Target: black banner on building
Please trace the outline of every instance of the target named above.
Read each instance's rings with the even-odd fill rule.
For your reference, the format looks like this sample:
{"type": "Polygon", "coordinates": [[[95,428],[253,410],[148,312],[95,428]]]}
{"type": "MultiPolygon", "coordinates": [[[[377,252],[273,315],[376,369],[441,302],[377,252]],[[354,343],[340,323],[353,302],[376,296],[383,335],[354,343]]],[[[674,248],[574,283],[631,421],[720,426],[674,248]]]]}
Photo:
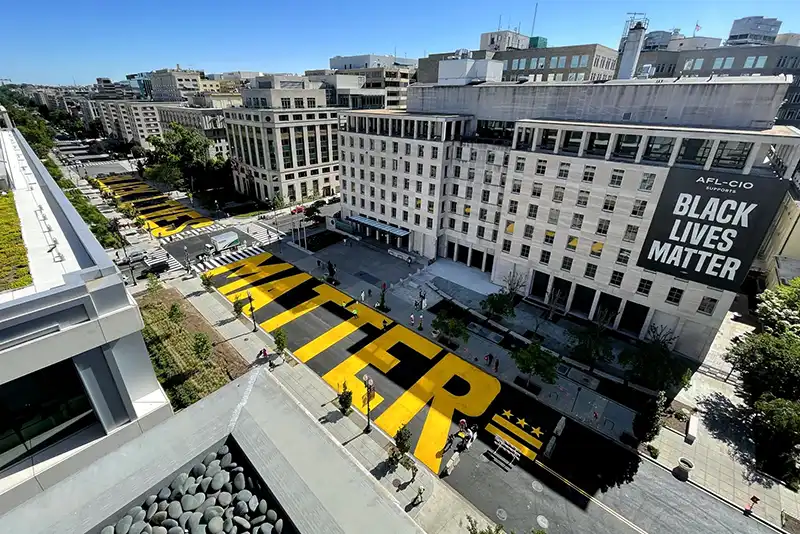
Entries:
{"type": "Polygon", "coordinates": [[[673,167],[669,172],[637,263],[641,267],[721,289],[737,291],[745,277],[772,221],[788,187],[788,181],[770,177],[764,177],[673,167]]]}

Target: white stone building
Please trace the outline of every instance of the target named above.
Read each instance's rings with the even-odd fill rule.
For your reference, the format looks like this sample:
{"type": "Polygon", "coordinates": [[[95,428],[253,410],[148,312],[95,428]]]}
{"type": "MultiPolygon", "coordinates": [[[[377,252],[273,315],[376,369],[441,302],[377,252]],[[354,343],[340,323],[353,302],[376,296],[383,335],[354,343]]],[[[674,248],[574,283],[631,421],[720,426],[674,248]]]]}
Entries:
{"type": "Polygon", "coordinates": [[[211,108],[194,108],[178,106],[158,106],[157,110],[162,131],[166,131],[173,122],[196,130],[209,140],[211,144],[208,149],[208,159],[218,158],[227,159],[229,155],[228,142],[225,127],[224,113],[223,109],[211,108]]]}
{"type": "MultiPolygon", "coordinates": [[[[705,172],[718,176],[738,175],[769,188],[780,182],[777,194],[763,201],[762,229],[736,277],[738,284],[752,262],[771,220],[774,228],[785,191],[800,159],[800,134],[793,128],[770,125],[790,82],[782,78],[714,82],[690,81],[663,86],[652,81],[617,81],[598,86],[591,84],[485,84],[463,87],[417,85],[410,89],[409,112],[375,111],[345,111],[340,136],[342,216],[354,225],[355,231],[429,258],[448,257],[489,273],[499,285],[511,270],[526,274],[525,296],[574,315],[610,321],[612,327],[632,337],[644,338],[650,325],[663,325],[677,336],[675,351],[702,360],[735,296],[730,279],[706,280],[710,266],[678,277],[666,267],[658,271],[637,266],[652,248],[651,224],[665,184],[678,183],[680,173],[705,172]],[[704,116],[707,127],[674,126],[694,122],[696,113],[704,116]],[[565,117],[538,121],[535,116],[565,117]]],[[[671,196],[663,202],[668,212],[676,200],[671,196]]],[[[720,263],[712,272],[720,275],[720,263]]]]}
{"type": "Polygon", "coordinates": [[[135,143],[146,149],[151,149],[152,145],[146,140],[151,136],[160,136],[162,132],[157,111],[158,103],[143,101],[115,100],[95,100],[99,118],[107,135],[129,142],[135,143]]]}
{"type": "Polygon", "coordinates": [[[227,135],[233,167],[233,179],[237,191],[261,201],[273,200],[278,194],[285,202],[292,203],[316,197],[333,195],[339,192],[337,134],[340,108],[327,108],[325,92],[320,83],[310,81],[307,77],[288,75],[267,75],[256,79],[255,86],[242,91],[244,107],[226,108],[224,112],[227,135]]]}

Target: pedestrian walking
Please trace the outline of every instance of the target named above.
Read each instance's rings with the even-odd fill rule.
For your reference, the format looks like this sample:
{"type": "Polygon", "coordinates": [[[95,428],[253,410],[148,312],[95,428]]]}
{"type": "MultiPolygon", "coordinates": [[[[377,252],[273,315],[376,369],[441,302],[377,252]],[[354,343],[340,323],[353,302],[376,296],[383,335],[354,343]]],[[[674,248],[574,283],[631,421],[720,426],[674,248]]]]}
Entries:
{"type": "Polygon", "coordinates": [[[494,355],[491,353],[488,354],[489,360],[489,365],[491,365],[492,364],[494,359],[494,355]]]}
{"type": "Polygon", "coordinates": [[[343,244],[346,248],[347,244],[347,239],[345,239],[347,238],[343,239],[343,244]]]}
{"type": "Polygon", "coordinates": [[[423,297],[421,306],[422,310],[426,310],[427,308],[427,299],[424,297],[423,297]]]}
{"type": "Polygon", "coordinates": [[[360,298],[363,303],[365,300],[365,292],[363,289],[360,293],[360,298]]]}
{"type": "Polygon", "coordinates": [[[385,318],[382,322],[383,331],[387,331],[386,330],[388,326],[388,323],[386,319],[385,318]]]}
{"type": "Polygon", "coordinates": [[[490,365],[490,355],[488,354],[487,353],[484,357],[485,364],[488,366],[490,365]]]}
{"type": "Polygon", "coordinates": [[[415,325],[415,316],[412,312],[412,314],[410,314],[410,323],[412,327],[415,325]]]}
{"type": "Polygon", "coordinates": [[[423,325],[423,315],[421,312],[419,315],[419,323],[418,330],[423,330],[424,326],[423,325]]]}
{"type": "Polygon", "coordinates": [[[494,368],[494,372],[497,373],[499,368],[499,359],[496,359],[495,361],[494,368]]]}
{"type": "Polygon", "coordinates": [[[367,293],[370,298],[372,297],[372,292],[371,288],[368,288],[368,293],[367,293]]]}

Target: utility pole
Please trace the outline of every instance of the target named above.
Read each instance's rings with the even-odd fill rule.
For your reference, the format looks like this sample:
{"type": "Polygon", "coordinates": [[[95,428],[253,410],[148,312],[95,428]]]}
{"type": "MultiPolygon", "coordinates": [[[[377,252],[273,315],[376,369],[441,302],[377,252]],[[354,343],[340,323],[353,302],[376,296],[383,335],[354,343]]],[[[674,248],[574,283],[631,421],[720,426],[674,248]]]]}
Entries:
{"type": "Polygon", "coordinates": [[[366,388],[367,417],[367,427],[363,430],[366,435],[372,431],[371,422],[371,401],[375,394],[375,385],[373,380],[366,374],[364,374],[362,379],[366,388]]]}

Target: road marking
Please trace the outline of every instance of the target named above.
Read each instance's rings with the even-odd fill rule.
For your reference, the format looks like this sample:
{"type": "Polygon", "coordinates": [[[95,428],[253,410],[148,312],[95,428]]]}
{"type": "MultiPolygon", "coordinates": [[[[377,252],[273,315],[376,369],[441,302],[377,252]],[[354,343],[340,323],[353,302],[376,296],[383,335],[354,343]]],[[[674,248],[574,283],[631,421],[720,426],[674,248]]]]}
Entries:
{"type": "Polygon", "coordinates": [[[530,445],[537,449],[541,448],[543,444],[542,442],[516,426],[505,419],[502,418],[495,414],[492,418],[493,422],[509,431],[528,443],[530,445]]]}
{"type": "Polygon", "coordinates": [[[490,423],[486,425],[485,429],[490,433],[501,438],[510,444],[522,454],[534,462],[538,454],[513,437],[507,434],[492,424],[490,423]]]}
{"type": "Polygon", "coordinates": [[[278,314],[266,321],[261,323],[261,327],[267,332],[271,332],[318,308],[327,302],[334,302],[338,303],[345,299],[346,295],[328,285],[324,284],[313,288],[319,295],[308,300],[292,308],[278,314]]]}
{"type": "Polygon", "coordinates": [[[648,534],[645,530],[639,527],[623,516],[605,504],[583,490],[538,460],[535,460],[535,464],[557,478],[589,500],[612,515],[628,526],[636,532],[640,534],[648,534]]]}

